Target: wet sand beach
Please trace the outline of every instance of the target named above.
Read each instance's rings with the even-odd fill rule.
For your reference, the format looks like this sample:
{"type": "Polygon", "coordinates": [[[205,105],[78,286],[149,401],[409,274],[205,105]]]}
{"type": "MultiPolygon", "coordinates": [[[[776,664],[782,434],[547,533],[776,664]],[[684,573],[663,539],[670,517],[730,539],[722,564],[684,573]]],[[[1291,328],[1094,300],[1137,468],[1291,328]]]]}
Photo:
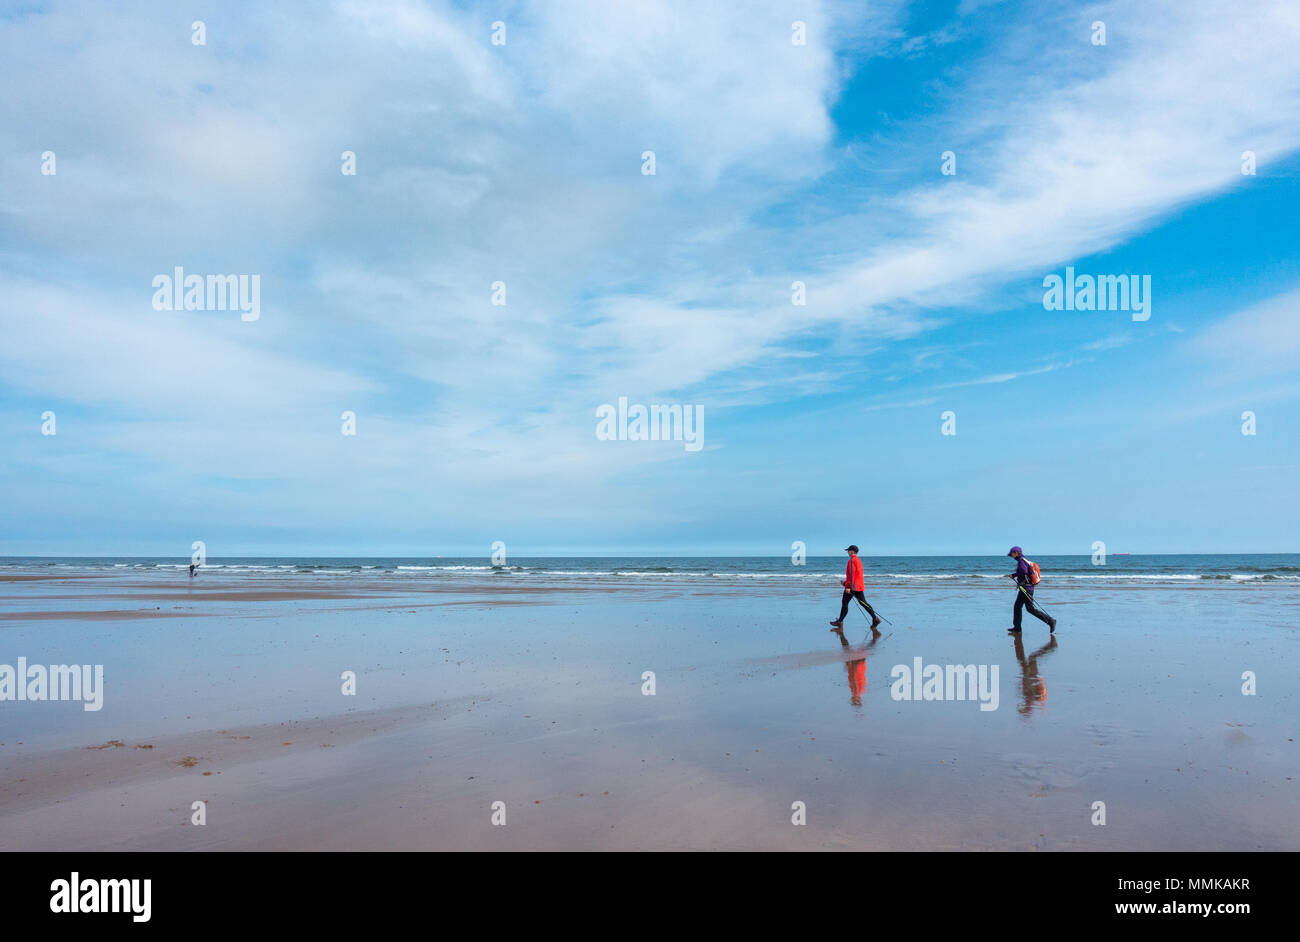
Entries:
{"type": "Polygon", "coordinates": [[[1006,585],[962,581],[868,584],[867,597],[893,623],[870,645],[863,618],[851,611],[844,646],[825,623],[839,611],[836,585],[690,578],[599,584],[554,576],[539,584],[487,574],[435,582],[372,572],[296,581],[257,577],[70,574],[0,585],[0,664],[103,664],[103,708],[89,712],[76,702],[0,702],[0,850],[476,849],[1300,850],[1296,583],[1043,587],[1039,601],[1061,619],[1056,638],[1030,617],[1020,640],[1006,634],[1013,597],[1006,585]],[[996,709],[967,700],[898,700],[891,693],[895,667],[923,664],[997,667],[996,709]],[[356,696],[340,692],[346,671],[356,673],[356,696]],[[195,801],[205,802],[206,825],[191,824],[195,801]],[[492,825],[495,802],[504,802],[506,826],[492,825]],[[1254,672],[1257,694],[1241,693],[1246,671],[1254,672]],[[1105,802],[1106,824],[1095,824],[1096,802],[1105,802]],[[791,824],[801,801],[807,825],[791,824]]]}

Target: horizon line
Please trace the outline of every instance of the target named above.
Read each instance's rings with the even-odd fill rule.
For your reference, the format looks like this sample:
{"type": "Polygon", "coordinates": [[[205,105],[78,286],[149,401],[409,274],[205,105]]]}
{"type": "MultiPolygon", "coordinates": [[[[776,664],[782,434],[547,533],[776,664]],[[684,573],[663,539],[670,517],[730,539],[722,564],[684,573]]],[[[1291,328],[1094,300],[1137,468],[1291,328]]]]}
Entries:
{"type": "MultiPolygon", "coordinates": [[[[508,559],[709,559],[725,558],[748,559],[787,559],[791,554],[768,555],[723,553],[701,555],[659,554],[619,554],[599,553],[595,554],[511,554],[508,559]]],[[[311,559],[334,560],[367,559],[491,559],[491,555],[432,554],[337,555],[317,554],[231,554],[220,556],[207,556],[210,560],[233,559],[311,559]]],[[[8,554],[0,556],[0,560],[27,559],[79,560],[92,559],[190,559],[189,554],[149,554],[145,555],[91,554],[78,555],[8,554]]],[[[1300,555],[1300,551],[1204,552],[1127,552],[1107,552],[1106,557],[1125,556],[1237,556],[1300,555]]],[[[1009,554],[957,553],[886,554],[860,552],[859,556],[866,558],[896,558],[900,559],[969,557],[974,558],[1002,558],[1009,554]]],[[[1091,557],[1091,553],[1048,553],[1034,554],[1046,557],[1091,557]]],[[[806,554],[807,559],[839,559],[839,554],[806,554]]]]}

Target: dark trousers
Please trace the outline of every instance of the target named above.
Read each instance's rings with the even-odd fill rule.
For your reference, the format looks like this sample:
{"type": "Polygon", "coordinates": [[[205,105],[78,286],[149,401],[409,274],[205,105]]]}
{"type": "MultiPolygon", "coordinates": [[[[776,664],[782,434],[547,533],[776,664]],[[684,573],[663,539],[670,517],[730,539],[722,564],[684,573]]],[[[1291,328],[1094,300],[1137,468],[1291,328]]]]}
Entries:
{"type": "Polygon", "coordinates": [[[843,621],[847,614],[848,608],[851,600],[855,598],[863,605],[874,621],[879,618],[866,600],[862,590],[845,590],[842,597],[842,606],[838,620],[843,621]]]}
{"type": "Polygon", "coordinates": [[[1021,629],[1022,609],[1027,609],[1030,613],[1044,622],[1050,624],[1050,617],[1034,604],[1033,597],[1033,588],[1022,586],[1018,590],[1013,615],[1013,626],[1017,629],[1021,629]]]}

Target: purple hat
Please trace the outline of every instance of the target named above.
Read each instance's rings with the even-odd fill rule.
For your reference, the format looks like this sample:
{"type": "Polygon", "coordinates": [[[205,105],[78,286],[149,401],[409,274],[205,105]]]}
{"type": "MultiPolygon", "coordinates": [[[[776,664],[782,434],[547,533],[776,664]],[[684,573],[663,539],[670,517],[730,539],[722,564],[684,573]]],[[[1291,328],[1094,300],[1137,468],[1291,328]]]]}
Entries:
{"type": "Polygon", "coordinates": [[[1017,546],[1013,546],[1009,551],[1007,555],[1012,556],[1022,553],[1021,547],[1017,546]]]}

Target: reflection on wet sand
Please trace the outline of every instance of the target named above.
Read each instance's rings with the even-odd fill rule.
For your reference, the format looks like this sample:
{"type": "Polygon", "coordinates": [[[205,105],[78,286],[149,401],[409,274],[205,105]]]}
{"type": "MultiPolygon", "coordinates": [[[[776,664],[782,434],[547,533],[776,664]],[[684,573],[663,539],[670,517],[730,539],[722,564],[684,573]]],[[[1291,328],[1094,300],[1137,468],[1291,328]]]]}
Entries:
{"type": "Polygon", "coordinates": [[[1039,673],[1038,660],[1056,649],[1057,643],[1054,634],[1047,644],[1027,656],[1020,635],[1014,635],[1015,653],[1021,668],[1021,703],[1017,709],[1022,716],[1027,717],[1036,709],[1044,709],[1047,699],[1047,685],[1045,679],[1039,673]]]}
{"type": "Polygon", "coordinates": [[[866,688],[866,651],[872,647],[881,639],[882,635],[878,630],[873,630],[872,639],[859,648],[853,649],[840,627],[835,630],[838,636],[843,648],[854,650],[863,656],[846,661],[845,665],[851,696],[850,701],[853,706],[860,707],[862,703],[862,695],[866,688]]]}

